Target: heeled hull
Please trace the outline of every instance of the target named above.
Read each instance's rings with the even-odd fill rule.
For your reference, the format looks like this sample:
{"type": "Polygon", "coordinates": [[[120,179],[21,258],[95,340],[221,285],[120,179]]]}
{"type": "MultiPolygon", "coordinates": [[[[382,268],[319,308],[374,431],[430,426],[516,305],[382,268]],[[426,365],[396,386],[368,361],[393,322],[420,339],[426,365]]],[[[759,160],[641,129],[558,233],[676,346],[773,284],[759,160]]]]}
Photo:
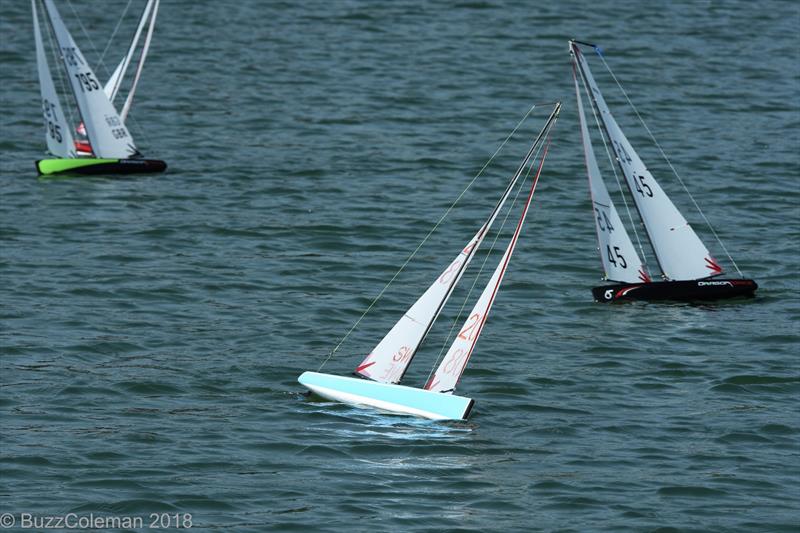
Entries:
{"type": "Polygon", "coordinates": [[[359,407],[371,407],[383,411],[407,415],[412,415],[435,420],[463,420],[468,417],[474,403],[472,399],[449,394],[445,394],[401,385],[381,383],[364,379],[339,376],[315,372],[304,372],[298,379],[299,383],[323,398],[359,407]]]}

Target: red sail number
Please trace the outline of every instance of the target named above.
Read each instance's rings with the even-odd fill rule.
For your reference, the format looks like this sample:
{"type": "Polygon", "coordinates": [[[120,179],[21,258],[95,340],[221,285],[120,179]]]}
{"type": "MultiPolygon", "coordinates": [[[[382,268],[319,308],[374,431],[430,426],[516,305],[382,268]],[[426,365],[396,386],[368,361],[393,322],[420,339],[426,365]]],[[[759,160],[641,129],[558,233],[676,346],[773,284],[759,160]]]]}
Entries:
{"type": "Polygon", "coordinates": [[[443,369],[444,373],[453,375],[457,375],[462,366],[462,362],[466,355],[466,351],[461,348],[454,350],[451,356],[448,360],[443,369]]]}
{"type": "Polygon", "coordinates": [[[403,346],[393,355],[392,360],[396,362],[405,361],[410,357],[411,353],[411,349],[407,346],[403,346]]]}
{"type": "Polygon", "coordinates": [[[446,284],[451,281],[458,271],[461,265],[462,261],[458,258],[443,272],[438,280],[442,284],[446,284]]]}
{"type": "Polygon", "coordinates": [[[458,337],[465,340],[470,341],[474,340],[477,336],[481,317],[480,313],[475,313],[469,317],[467,326],[459,333],[458,337]]]}

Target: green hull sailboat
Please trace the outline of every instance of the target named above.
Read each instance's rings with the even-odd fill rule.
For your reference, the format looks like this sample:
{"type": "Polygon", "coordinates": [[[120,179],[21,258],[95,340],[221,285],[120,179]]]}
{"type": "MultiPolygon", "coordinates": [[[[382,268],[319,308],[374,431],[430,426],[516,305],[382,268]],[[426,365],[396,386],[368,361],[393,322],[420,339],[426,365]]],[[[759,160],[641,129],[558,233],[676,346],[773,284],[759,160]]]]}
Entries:
{"type": "Polygon", "coordinates": [[[32,0],[34,31],[47,149],[55,158],[36,161],[36,169],[41,176],[64,173],[89,175],[104,174],[124,174],[162,172],[166,169],[166,162],[142,158],[125,123],[152,36],[159,0],[148,0],[129,50],[105,85],[101,86],[94,72],[73,40],[52,0],[32,0]],[[54,51],[63,64],[70,89],[77,105],[80,121],[77,127],[66,118],[50,72],[39,22],[37,4],[42,5],[46,22],[45,31],[51,32],[58,49],[54,51]],[[147,31],[134,78],[120,114],[114,106],[113,102],[146,25],[147,31]],[[76,139],[72,132],[84,138],[76,139]]]}

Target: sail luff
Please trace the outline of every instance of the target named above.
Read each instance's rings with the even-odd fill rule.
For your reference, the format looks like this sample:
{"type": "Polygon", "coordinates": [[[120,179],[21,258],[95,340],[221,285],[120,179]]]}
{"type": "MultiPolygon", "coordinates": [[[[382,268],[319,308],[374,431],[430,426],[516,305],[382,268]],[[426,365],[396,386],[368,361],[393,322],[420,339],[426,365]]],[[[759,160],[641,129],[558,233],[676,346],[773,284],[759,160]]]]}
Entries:
{"type": "Polygon", "coordinates": [[[34,28],[34,34],[37,62],[37,68],[40,86],[40,93],[42,100],[42,108],[45,127],[45,134],[48,151],[59,158],[72,158],[76,157],[71,129],[65,117],[50,71],[49,64],[46,57],[36,5],[36,0],[31,0],[34,28]]]}
{"type": "Polygon", "coordinates": [[[544,149],[538,168],[532,182],[530,191],[514,233],[492,276],[487,284],[453,343],[433,375],[423,388],[431,391],[452,394],[469,361],[479,337],[484,327],[492,306],[495,300],[528,213],[548,149],[549,142],[544,149]]]}
{"type": "Polygon", "coordinates": [[[587,124],[575,65],[573,65],[573,75],[576,93],[577,108],[584,151],[590,194],[592,201],[599,255],[606,279],[623,282],[648,282],[650,278],[621,220],[605,185],[596,159],[587,124]]]}
{"type": "Polygon", "coordinates": [[[70,81],[70,85],[88,135],[94,155],[99,158],[126,158],[138,153],[131,136],[118,114],[104,93],[93,71],[86,61],[63,22],[52,0],[44,0],[47,15],[60,49],[60,54],[70,81]]]}
{"type": "Polygon", "coordinates": [[[358,376],[385,383],[396,383],[400,381],[407,370],[420,345],[431,328],[477,250],[503,206],[528,162],[535,152],[545,133],[554,121],[560,109],[560,104],[557,104],[535,141],[486,222],[455,259],[405,313],[385,336],[356,368],[354,372],[358,376]]]}
{"type": "Polygon", "coordinates": [[[611,114],[584,58],[576,44],[572,43],[571,48],[584,82],[589,86],[593,104],[597,110],[606,133],[644,226],[664,278],[670,280],[686,280],[703,278],[719,274],[722,270],[686,220],[672,202],[644,164],[611,114]]]}
{"type": "Polygon", "coordinates": [[[132,85],[127,97],[121,113],[121,117],[123,121],[126,119],[131,107],[133,99],[141,74],[150,45],[155,25],[155,22],[159,5],[159,0],[155,0],[153,4],[152,13],[149,24],[148,29],[140,56],[132,85]]]}
{"type": "MultiPolygon", "coordinates": [[[[127,52],[120,62],[112,75],[106,83],[104,87],[104,91],[109,100],[113,102],[121,86],[122,81],[134,54],[144,27],[149,19],[149,16],[154,0],[148,0],[144,8],[135,32],[130,44],[127,52]]],[[[144,61],[143,57],[140,61],[144,61]]]]}

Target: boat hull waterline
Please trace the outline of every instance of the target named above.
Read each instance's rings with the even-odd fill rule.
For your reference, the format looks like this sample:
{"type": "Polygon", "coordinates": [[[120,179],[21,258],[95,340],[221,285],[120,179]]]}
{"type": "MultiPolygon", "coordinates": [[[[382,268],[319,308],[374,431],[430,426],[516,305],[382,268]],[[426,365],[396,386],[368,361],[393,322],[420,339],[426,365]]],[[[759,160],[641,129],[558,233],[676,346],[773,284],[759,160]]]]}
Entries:
{"type": "Polygon", "coordinates": [[[326,399],[358,407],[369,407],[396,414],[411,415],[433,420],[466,420],[474,404],[474,400],[464,397],[400,385],[383,383],[359,378],[354,378],[307,371],[298,378],[298,382],[314,393],[326,399]]]}
{"type": "Polygon", "coordinates": [[[163,172],[168,167],[164,161],[148,159],[113,159],[91,158],[76,158],[74,159],[45,159],[36,161],[36,168],[40,175],[67,174],[95,175],[104,174],[130,174],[163,172]]]}
{"type": "Polygon", "coordinates": [[[593,288],[592,293],[596,301],[604,303],[619,301],[642,300],[665,300],[688,301],[713,300],[740,297],[752,297],[759,286],[753,279],[707,279],[705,280],[690,280],[606,285],[593,288]]]}

